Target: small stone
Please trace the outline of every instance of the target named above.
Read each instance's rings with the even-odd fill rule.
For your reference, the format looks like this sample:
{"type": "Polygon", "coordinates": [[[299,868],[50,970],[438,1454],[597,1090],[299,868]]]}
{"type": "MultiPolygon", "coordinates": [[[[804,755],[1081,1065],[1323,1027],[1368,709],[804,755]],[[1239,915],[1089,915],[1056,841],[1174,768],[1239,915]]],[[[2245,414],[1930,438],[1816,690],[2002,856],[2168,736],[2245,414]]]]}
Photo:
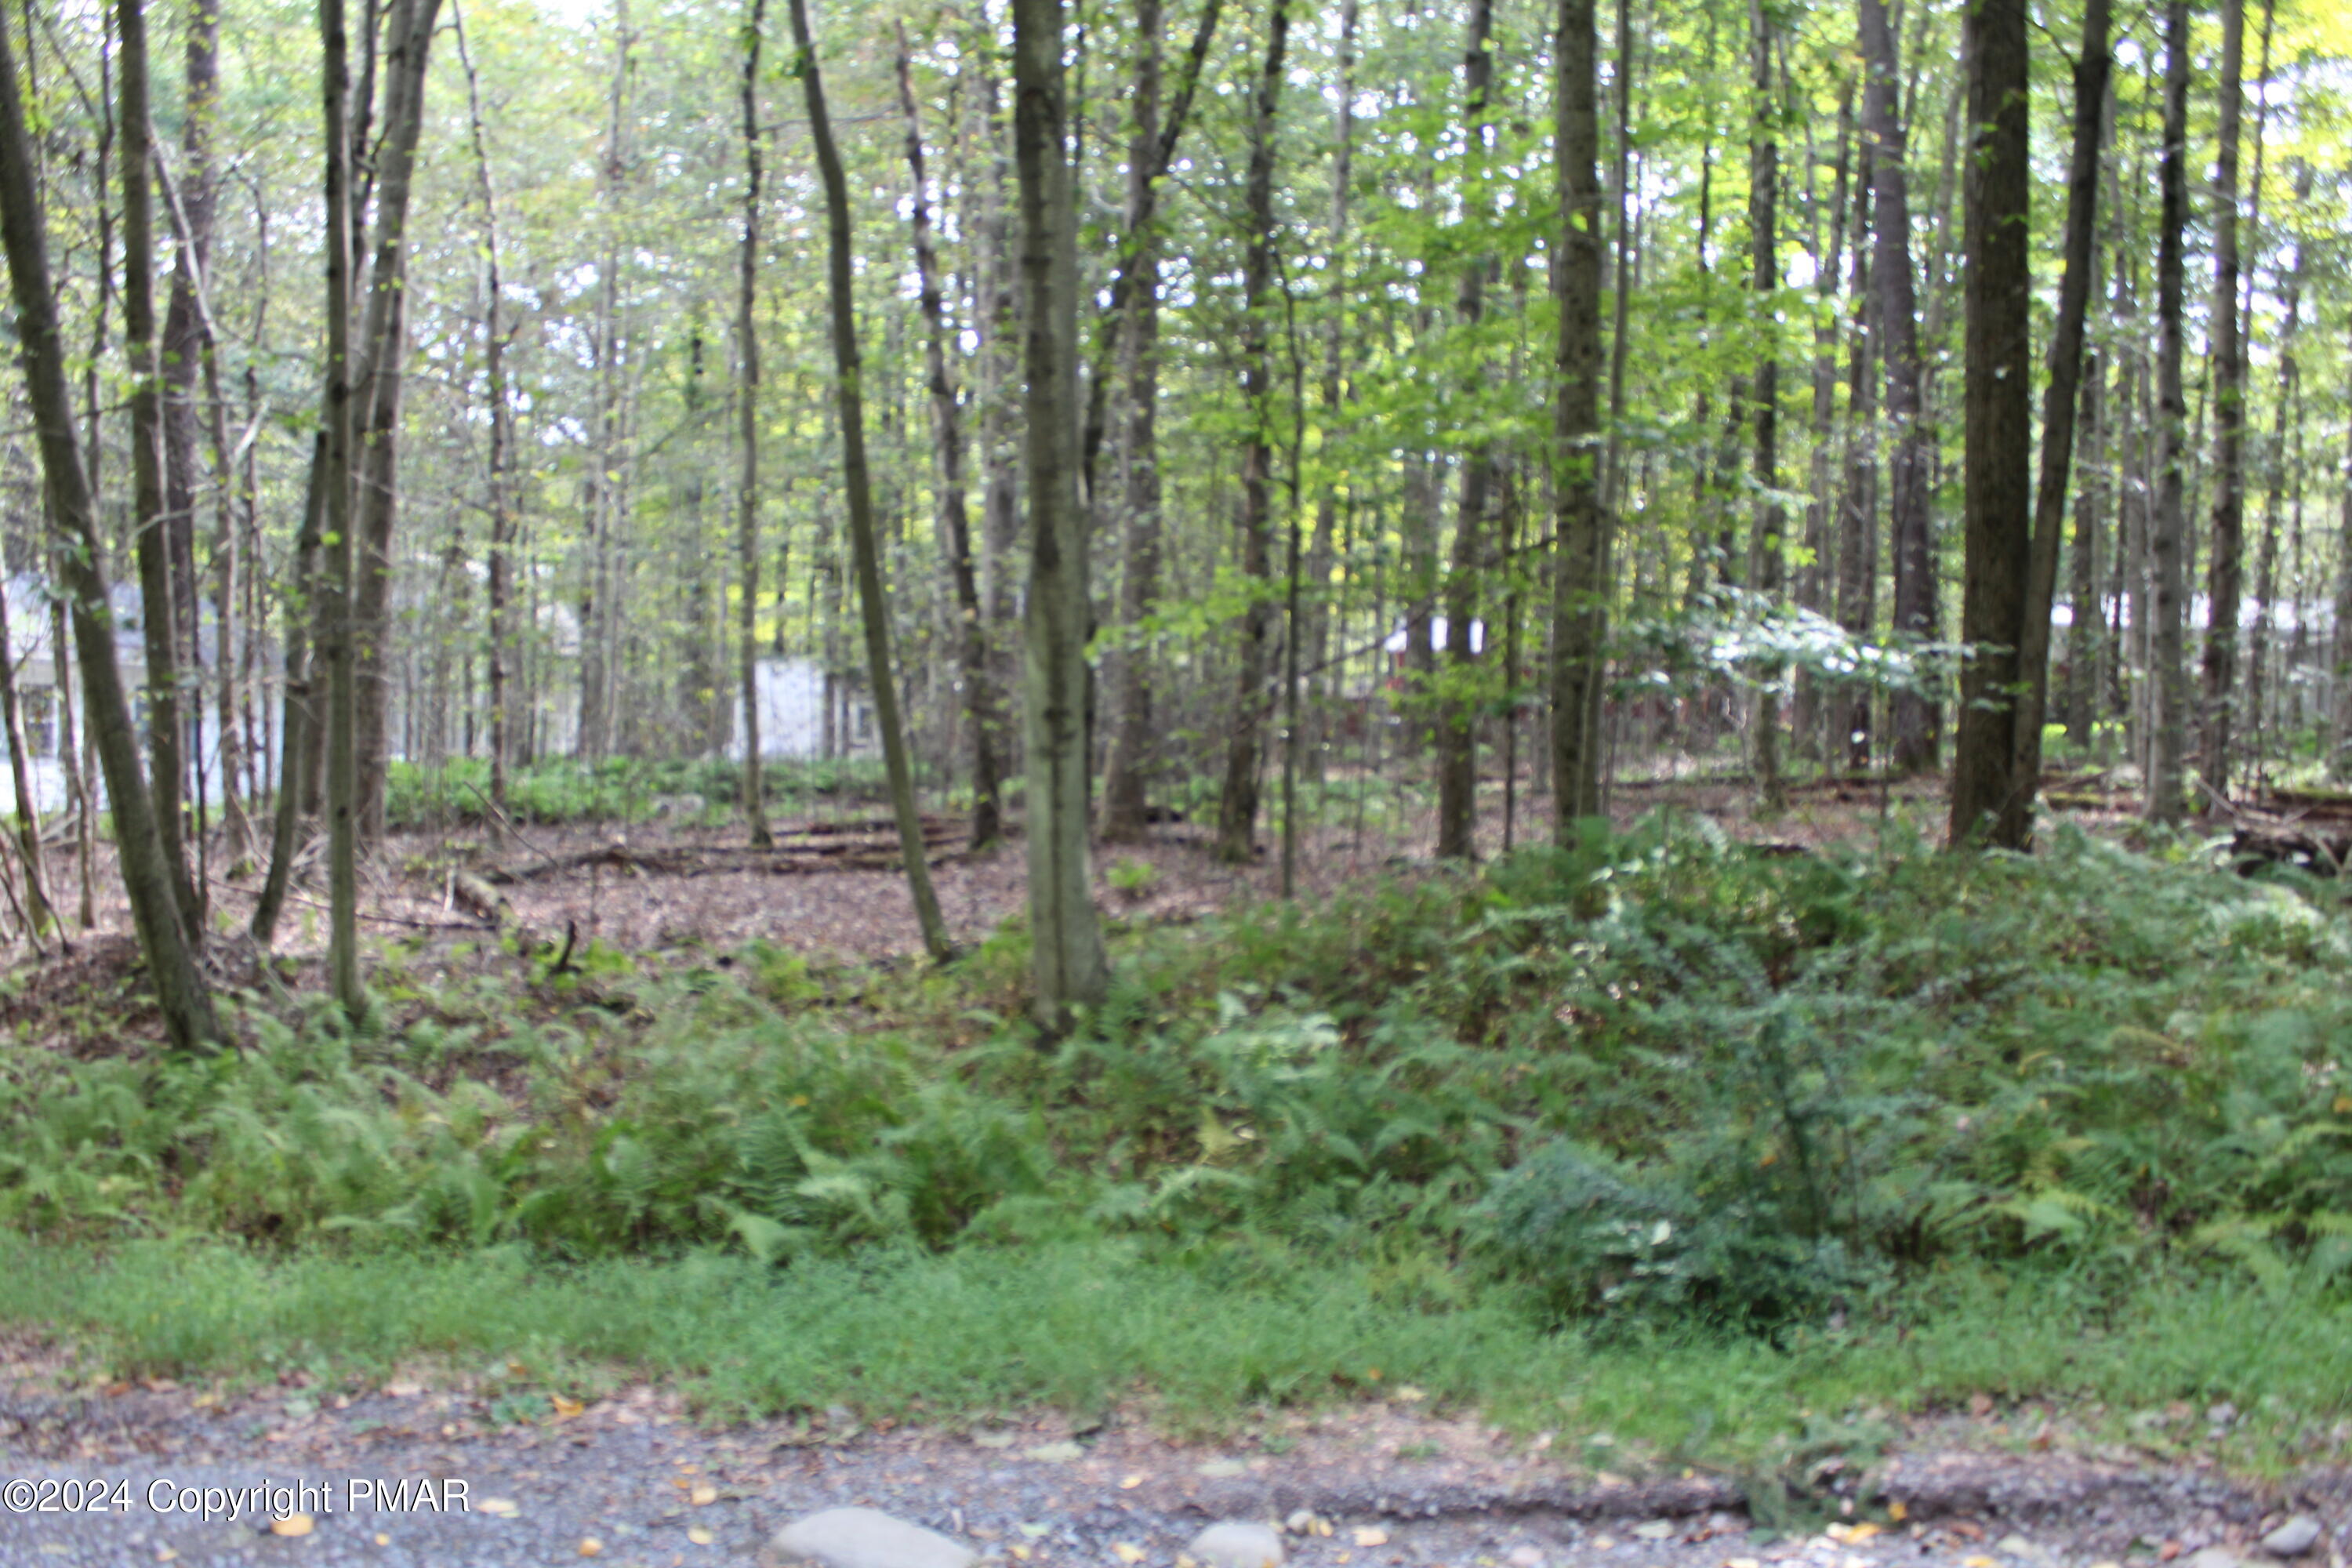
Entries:
{"type": "Polygon", "coordinates": [[[1230,1458],[1218,1458],[1203,1461],[1196,1467],[1198,1475],[1211,1479],[1227,1479],[1238,1477],[1248,1473],[1245,1461],[1230,1458]]]}
{"type": "Polygon", "coordinates": [[[1062,1440],[1034,1447],[1025,1450],[1023,1457],[1034,1461],[1062,1463],[1074,1461],[1083,1457],[1084,1449],[1076,1441],[1062,1440]]]}
{"type": "Polygon", "coordinates": [[[869,1508],[842,1507],[823,1510],[786,1525],[772,1540],[773,1557],[782,1564],[812,1564],[818,1568],[971,1568],[976,1554],[961,1543],[931,1531],[869,1508]]]}
{"type": "Polygon", "coordinates": [[[1996,1545],[1995,1550],[2004,1555],[2025,1560],[2039,1560],[2046,1554],[2041,1549],[2021,1536],[2011,1534],[2001,1539],[1996,1545]]]}
{"type": "Polygon", "coordinates": [[[2236,1554],[2224,1548],[2209,1546],[2197,1551],[2181,1561],[2180,1568],[2243,1568],[2236,1554]]]}
{"type": "Polygon", "coordinates": [[[2262,1538],[2261,1545],[2265,1552],[2281,1558],[2296,1557],[2311,1550],[2321,1538],[2322,1528],[2318,1521],[2308,1514],[2296,1514],[2262,1538]]]}
{"type": "Polygon", "coordinates": [[[1306,1536],[1317,1534],[1320,1526],[1321,1531],[1328,1533],[1328,1526],[1310,1510],[1302,1508],[1295,1510],[1286,1519],[1286,1528],[1292,1534],[1306,1536]]]}
{"type": "Polygon", "coordinates": [[[1676,1527],[1672,1521],[1664,1520],[1655,1520],[1636,1526],[1632,1533],[1639,1539],[1650,1542],[1659,1542],[1666,1540],[1675,1534],[1676,1527]]]}
{"type": "Polygon", "coordinates": [[[1272,1528],[1258,1522],[1226,1521],[1212,1524],[1195,1535],[1185,1553],[1204,1568],[1280,1568],[1285,1561],[1285,1549],[1279,1535],[1272,1528]]]}
{"type": "Polygon", "coordinates": [[[1529,1544],[1523,1544],[1514,1548],[1507,1553],[1506,1561],[1509,1568],[1544,1568],[1546,1561],[1544,1554],[1539,1548],[1529,1544]]]}

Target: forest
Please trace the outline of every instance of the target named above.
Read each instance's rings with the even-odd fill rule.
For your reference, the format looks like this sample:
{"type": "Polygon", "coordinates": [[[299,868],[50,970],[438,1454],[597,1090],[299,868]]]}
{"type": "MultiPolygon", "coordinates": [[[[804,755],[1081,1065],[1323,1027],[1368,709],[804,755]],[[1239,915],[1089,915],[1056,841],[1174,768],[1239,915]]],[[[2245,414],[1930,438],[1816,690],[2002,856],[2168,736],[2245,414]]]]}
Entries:
{"type": "Polygon", "coordinates": [[[530,1364],[558,1406],[618,1367],[674,1382],[715,1415],[951,1419],[1140,1399],[1204,1426],[1374,1396],[1384,1377],[1520,1427],[1610,1427],[1616,1467],[1721,1460],[1814,1485],[1815,1411],[1931,1410],[1976,1394],[2071,1401],[2091,1425],[2231,1400],[2227,1463],[2269,1470],[2352,1438],[2352,12],[2317,0],[23,0],[0,19],[0,214],[17,342],[0,391],[0,1321],[70,1337],[111,1377],[376,1376],[421,1356],[530,1364]],[[1096,1322],[1068,1303],[1107,1289],[1132,1314],[1096,1322]]]}

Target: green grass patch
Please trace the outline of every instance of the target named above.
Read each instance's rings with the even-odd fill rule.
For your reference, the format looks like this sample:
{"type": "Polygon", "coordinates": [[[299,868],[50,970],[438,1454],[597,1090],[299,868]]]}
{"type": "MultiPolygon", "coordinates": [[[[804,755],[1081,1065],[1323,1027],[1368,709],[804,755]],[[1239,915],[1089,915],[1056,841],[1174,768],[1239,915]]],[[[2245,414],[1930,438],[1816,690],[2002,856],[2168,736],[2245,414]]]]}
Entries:
{"type": "Polygon", "coordinates": [[[885,1253],[767,1269],[729,1255],[560,1264],[511,1249],[455,1255],[262,1255],[214,1243],[142,1243],[108,1249],[0,1241],[0,1321],[51,1325],[79,1336],[105,1375],[243,1378],[299,1369],[335,1384],[379,1380],[397,1365],[438,1363],[509,1394],[522,1385],[577,1394],[621,1373],[676,1379],[712,1418],[788,1415],[843,1404],[864,1415],[966,1422],[1045,1405],[1085,1416],[1139,1406],[1176,1430],[1230,1435],[1272,1410],[1329,1407],[1417,1389],[1439,1410],[1470,1407],[1522,1433],[1549,1428],[1611,1442],[1584,1455],[1592,1466],[1622,1469],[1696,1464],[1742,1471],[1785,1466],[1801,1453],[1883,1442],[1888,1420],[1987,1393],[2006,1403],[2044,1399],[2100,1432],[2151,1447],[2208,1444],[2201,1412],[2227,1399],[2247,1414],[2220,1443],[2237,1468],[2275,1472],[2344,1445],[2329,1426],[2352,1398],[2352,1312],[2334,1298],[2275,1299],[2236,1280],[2157,1278],[2116,1293],[2064,1275],[1947,1279],[1853,1330],[1809,1329],[1780,1342],[1696,1330],[1627,1340],[1550,1331],[1501,1297],[1433,1313],[1395,1302],[1367,1269],[1237,1255],[1185,1264],[1104,1245],[885,1253]],[[2164,1413],[2176,1401],[2199,1413],[2185,1424],[2164,1413]]]}

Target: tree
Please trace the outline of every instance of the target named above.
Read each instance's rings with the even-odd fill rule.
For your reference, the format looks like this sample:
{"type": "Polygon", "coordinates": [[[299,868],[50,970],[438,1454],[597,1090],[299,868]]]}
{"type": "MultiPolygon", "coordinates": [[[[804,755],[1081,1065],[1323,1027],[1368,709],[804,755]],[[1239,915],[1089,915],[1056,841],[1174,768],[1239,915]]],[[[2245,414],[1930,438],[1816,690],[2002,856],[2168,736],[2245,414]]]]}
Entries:
{"type": "Polygon", "coordinates": [[[2154,823],[2177,823],[2185,813],[2184,779],[2188,694],[2183,633],[2186,584],[2184,494],[2187,408],[2182,382],[2183,231],[2189,207],[2185,167],[2190,41],[2187,0],[2169,0],[2167,10],[2163,137],[2159,165],[2160,208],[2157,270],[2158,327],[2157,380],[2158,463],[2148,542],[2153,584],[2150,647],[2152,694],[2144,814],[2154,823]]]}
{"type": "Polygon", "coordinates": [[[367,1006],[357,947],[357,868],[359,832],[357,724],[358,695],[354,662],[354,584],[356,556],[352,497],[352,225],[349,47],[343,0],[320,0],[323,91],[326,312],[325,463],[320,483],[328,566],[321,642],[327,658],[328,706],[324,752],[325,806],[329,823],[330,968],[333,993],[348,1016],[356,1019],[367,1006]]]}
{"type": "Polygon", "coordinates": [[[27,395],[42,462],[46,501],[57,537],[55,553],[71,610],[87,717],[105,776],[125,891],[169,1041],[180,1050],[212,1049],[223,1038],[164,855],[139,755],[138,742],[116,655],[104,551],[67,381],[67,357],[49,268],[47,236],[33,174],[32,146],[5,17],[0,17],[0,245],[5,247],[16,305],[27,395]]]}
{"type": "Polygon", "coordinates": [[[935,961],[945,962],[953,952],[929,873],[927,849],[898,701],[898,686],[890,650],[888,603],[882,582],[866,443],[862,360],[855,310],[853,242],[847,183],[831,126],[805,0],[789,0],[790,17],[826,209],[830,311],[848,519],[874,701],[908,889],[928,952],[935,961]]]}
{"type": "Polygon", "coordinates": [[[1061,0],[1013,0],[1014,139],[1019,191],[1020,273],[1024,293],[1025,455],[1030,539],[1024,669],[1028,870],[1036,1016],[1050,1036],[1070,1027],[1076,1008],[1098,1003],[1108,991],[1108,967],[1092,894],[1087,837],[1087,540],[1079,496],[1076,311],[1078,289],[1076,211],[1068,163],[1061,0]]]}
{"type": "Polygon", "coordinates": [[[1553,368],[1555,533],[1552,710],[1556,841],[1568,847],[1577,840],[1581,821],[1600,812],[1599,694],[1606,671],[1607,595],[1597,482],[1600,370],[1601,195],[1598,169],[1597,43],[1593,0],[1561,0],[1554,47],[1557,185],[1561,221],[1553,234],[1552,285],[1559,308],[1553,368]]]}
{"type": "Polygon", "coordinates": [[[1288,30],[1287,0],[1271,0],[1266,52],[1251,104],[1248,165],[1244,189],[1244,243],[1240,353],[1243,386],[1250,424],[1242,452],[1242,498],[1239,520],[1240,567],[1252,593],[1242,620],[1235,668],[1234,710],[1219,805],[1216,853],[1226,863],[1245,864],[1253,858],[1259,801],[1262,730],[1268,707],[1266,639],[1273,619],[1270,537],[1275,401],[1269,295],[1275,287],[1274,181],[1277,111],[1288,30]]]}
{"type": "MultiPolygon", "coordinates": [[[[1487,443],[1480,438],[1463,454],[1454,538],[1446,584],[1448,686],[1436,723],[1438,806],[1436,854],[1441,858],[1466,860],[1475,858],[1478,701],[1473,688],[1476,654],[1471,633],[1477,612],[1493,462],[1487,443]]],[[[1472,0],[1464,59],[1465,112],[1474,181],[1486,154],[1487,105],[1494,66],[1488,46],[1493,19],[1493,0],[1472,0]]],[[[1475,329],[1483,317],[1490,257],[1479,247],[1465,261],[1457,298],[1457,316],[1464,329],[1475,329]]],[[[1483,222],[1484,214],[1474,209],[1465,222],[1483,222]]]]}
{"type": "Polygon", "coordinates": [[[142,0],[117,0],[117,20],[121,41],[121,89],[125,351],[131,374],[132,477],[135,542],[142,595],[142,620],[147,668],[148,745],[152,769],[157,834],[184,931],[202,932],[205,904],[190,874],[183,826],[185,754],[183,745],[179,642],[163,473],[161,388],[153,300],[152,130],[149,113],[148,56],[142,0]]]}
{"type": "Polygon", "coordinates": [[[995,744],[1000,725],[999,702],[971,544],[965,473],[965,441],[958,392],[948,357],[951,334],[932,234],[922,135],[913,85],[911,61],[902,25],[898,33],[897,64],[900,106],[907,123],[906,148],[911,178],[911,230],[925,328],[925,373],[939,459],[938,516],[941,551],[946,557],[954,596],[955,646],[971,731],[973,803],[970,842],[974,850],[990,846],[1002,837],[1001,763],[995,744]]]}
{"type": "MultiPolygon", "coordinates": [[[[1886,470],[1893,572],[1893,616],[1895,631],[1915,637],[1931,636],[1935,626],[1937,589],[1929,505],[1936,437],[1924,411],[1916,279],[1910,248],[1913,224],[1907,178],[1908,142],[1900,106],[1901,68],[1885,0],[1857,0],[1864,65],[1864,115],[1874,181],[1873,317],[1885,373],[1885,417],[1891,432],[1886,470]]],[[[1892,703],[1892,768],[1900,773],[1933,768],[1938,746],[1937,707],[1926,693],[1907,687],[1897,691],[1892,703]]]]}
{"type": "MultiPolygon", "coordinates": [[[[1775,331],[1779,237],[1777,200],[1780,174],[1776,123],[1780,114],[1773,100],[1773,32],[1763,0],[1749,0],[1751,61],[1749,208],[1755,319],[1765,341],[1753,380],[1754,476],[1759,494],[1754,548],[1754,588],[1769,599],[1782,590],[1785,513],[1779,498],[1780,484],[1778,446],[1779,368],[1775,331]]],[[[1768,669],[1755,697],[1752,744],[1759,811],[1777,812],[1786,805],[1781,768],[1778,684],[1780,669],[1768,669]]]]}
{"type": "Polygon", "coordinates": [[[2205,794],[2195,805],[2200,813],[2226,801],[2237,696],[2239,622],[2242,596],[2244,487],[2243,461],[2245,358],[2240,331],[2239,183],[2240,134],[2242,112],[2243,0],[2222,0],[2216,166],[2212,211],[2214,281],[2208,322],[2214,446],[2214,492],[2207,560],[2209,619],[2202,657],[2201,773],[2205,794]]]}
{"type": "Polygon", "coordinates": [[[738,278],[737,321],[739,479],[737,491],[739,571],[738,640],[744,760],[740,776],[740,805],[751,846],[763,847],[773,842],[765,814],[758,672],[757,604],[761,574],[760,413],[761,373],[757,296],[762,176],[762,134],[759,119],[759,73],[766,0],[749,0],[742,46],[740,108],[746,176],[738,278]]]}
{"type": "MultiPolygon", "coordinates": [[[[2083,374],[2088,302],[2096,268],[2097,184],[2110,58],[2108,0],[2086,0],[2082,47],[2074,76],[2074,114],[2059,304],[2049,350],[2042,451],[2034,497],[2027,588],[2017,639],[2021,685],[2008,791],[2017,803],[2006,815],[2023,842],[2032,833],[2032,805],[2040,782],[2043,723],[2049,689],[2049,650],[2066,492],[2072,470],[2079,405],[2085,424],[2095,408],[2095,365],[2087,384],[2083,374]]],[[[2078,594],[2074,658],[2084,659],[2089,648],[2087,594],[2078,594]]]]}

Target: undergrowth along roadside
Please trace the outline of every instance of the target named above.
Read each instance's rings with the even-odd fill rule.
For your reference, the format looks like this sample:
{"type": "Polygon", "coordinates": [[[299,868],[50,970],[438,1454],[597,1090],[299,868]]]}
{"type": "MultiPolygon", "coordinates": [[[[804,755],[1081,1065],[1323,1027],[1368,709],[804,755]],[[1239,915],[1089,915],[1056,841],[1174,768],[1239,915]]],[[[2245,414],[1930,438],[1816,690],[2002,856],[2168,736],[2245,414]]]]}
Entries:
{"type": "MultiPolygon", "coordinates": [[[[1465,872],[1389,879],[1317,909],[1252,908],[1191,929],[1122,934],[1118,990],[1087,1026],[1049,1052],[1021,1025],[1024,937],[1013,928],[950,970],[820,973],[775,948],[657,963],[604,952],[583,973],[538,974],[528,1015],[490,979],[457,980],[420,949],[379,972],[388,1022],[346,1030],[329,1010],[247,1005],[245,1048],[213,1060],[84,1059],[18,1044],[0,1054],[0,1219],[67,1249],[218,1236],[290,1256],[289,1279],[407,1268],[457,1294],[485,1256],[529,1256],[577,1279],[725,1279],[792,1294],[885,1265],[906,1281],[1113,1268],[1120,1297],[1220,1282],[1254,1302],[1327,1280],[1407,1342],[1483,1345],[1497,1399],[1522,1371],[1626,1344],[1771,1359],[1838,1331],[1896,1348],[1985,1322],[1939,1294],[1949,1278],[2061,1281],[2081,1322],[2142,1313],[2152,1278],[2333,1323],[2352,1244],[2352,1087],[2339,1057],[2352,1028],[2352,938],[2332,886],[2221,875],[2189,840],[2138,853],[2064,831],[2038,857],[1937,855],[1895,827],[1874,847],[1788,858],[1727,842],[1706,823],[1660,819],[1465,872]]],[[[1305,1399],[1332,1375],[1189,1373],[1133,1341],[1098,1341],[1105,1380],[1145,1379],[1172,1400],[1305,1399]]],[[[2303,1347],[2301,1421],[2352,1408],[2324,1347],[2303,1347]]],[[[2168,1373],[2175,1389],[2221,1380],[2226,1345],[2168,1373]]],[[[2100,1388],[2106,1373],[2058,1364],[2036,1386],[2100,1388]]],[[[636,1352],[581,1328],[579,1355],[637,1360],[636,1352]]],[[[1440,1381],[1465,1399],[1490,1396],[1467,1371],[1440,1381]]]]}

